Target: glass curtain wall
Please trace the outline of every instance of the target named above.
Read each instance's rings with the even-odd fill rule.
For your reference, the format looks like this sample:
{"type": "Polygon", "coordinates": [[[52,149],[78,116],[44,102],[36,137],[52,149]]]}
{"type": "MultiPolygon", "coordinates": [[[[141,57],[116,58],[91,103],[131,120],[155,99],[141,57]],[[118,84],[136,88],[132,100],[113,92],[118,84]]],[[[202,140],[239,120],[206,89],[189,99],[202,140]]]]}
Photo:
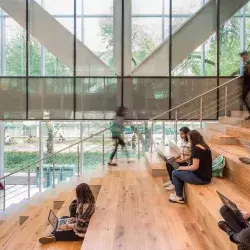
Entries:
{"type": "MultiPolygon", "coordinates": [[[[28,0],[24,1],[8,0],[0,2],[0,118],[11,120],[33,119],[70,120],[108,120],[114,116],[114,109],[121,104],[129,108],[129,119],[147,119],[220,84],[222,78],[229,79],[240,74],[241,63],[238,53],[249,48],[248,39],[250,33],[249,16],[250,4],[245,0],[237,1],[231,6],[224,6],[224,2],[219,0],[104,0],[28,0]]],[[[160,119],[172,119],[174,116],[165,116],[160,119]]],[[[220,95],[210,96],[210,102],[220,95]]],[[[216,115],[208,118],[217,119],[216,115]]]]}

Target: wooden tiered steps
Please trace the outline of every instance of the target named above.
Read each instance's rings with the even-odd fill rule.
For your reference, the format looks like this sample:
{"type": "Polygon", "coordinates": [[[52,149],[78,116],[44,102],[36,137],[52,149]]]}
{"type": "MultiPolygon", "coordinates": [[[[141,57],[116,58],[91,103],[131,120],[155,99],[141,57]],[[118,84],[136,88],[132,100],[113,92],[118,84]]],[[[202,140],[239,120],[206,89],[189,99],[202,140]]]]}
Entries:
{"type": "Polygon", "coordinates": [[[168,202],[169,193],[165,191],[161,177],[154,178],[145,167],[145,161],[141,159],[130,165],[119,163],[118,168],[111,168],[103,178],[102,185],[96,204],[96,211],[92,217],[84,240],[82,246],[81,250],[108,250],[112,249],[143,250],[176,250],[193,249],[200,250],[215,249],[204,233],[200,231],[190,212],[190,210],[187,205],[173,204],[168,202]]]}
{"type": "Polygon", "coordinates": [[[51,200],[47,200],[40,206],[30,213],[29,217],[26,221],[26,222],[19,226],[15,225],[14,229],[13,227],[11,232],[7,232],[4,230],[3,232],[7,234],[5,235],[1,235],[0,244],[0,248],[1,250],[14,249],[22,249],[19,245],[20,241],[24,240],[27,244],[30,238],[30,235],[33,235],[34,232],[38,232],[46,226],[47,222],[45,219],[46,214],[48,217],[48,212],[53,206],[53,201],[51,200]]]}
{"type": "Polygon", "coordinates": [[[63,192],[59,194],[58,198],[54,200],[54,203],[53,208],[58,210],[62,207],[63,203],[67,200],[69,193],[67,192],[63,192]]]}
{"type": "MultiPolygon", "coordinates": [[[[26,248],[31,250],[34,249],[45,249],[49,250],[49,249],[53,250],[58,249],[72,249],[76,250],[81,248],[82,242],[83,241],[71,242],[61,242],[61,241],[45,245],[42,245],[36,241],[39,239],[37,238],[30,242],[29,240],[29,248],[26,248]]],[[[76,193],[74,188],[69,194],[68,192],[67,198],[57,213],[57,217],[60,218],[63,216],[69,216],[69,207],[71,203],[75,198],[76,200],[76,193]]],[[[94,177],[90,179],[89,184],[90,188],[95,192],[96,198],[97,198],[101,187],[102,179],[101,177],[94,177]]],[[[50,224],[45,231],[40,236],[44,235],[45,236],[50,235],[53,230],[52,226],[50,224]]]]}
{"type": "MultiPolygon", "coordinates": [[[[0,226],[0,249],[3,250],[27,249],[32,250],[40,248],[40,243],[38,247],[37,246],[38,240],[42,235],[48,227],[48,214],[50,209],[53,209],[55,201],[61,201],[68,199],[68,195],[71,193],[75,193],[75,187],[80,183],[85,182],[89,184],[90,176],[99,176],[102,171],[98,170],[99,171],[86,171],[84,175],[79,177],[73,177],[69,183],[62,184],[60,188],[51,190],[51,192],[45,192],[43,193],[49,195],[44,197],[39,192],[39,197],[33,197],[22,205],[25,205],[15,212],[9,217],[7,209],[6,214],[7,216],[2,217],[3,220],[0,226]],[[65,190],[59,194],[58,190],[65,190]]],[[[54,209],[54,213],[57,213],[58,209],[54,209]]],[[[74,249],[72,248],[68,246],[68,249],[74,249]]],[[[79,247],[75,249],[80,249],[80,244],[79,247]]],[[[19,207],[19,204],[15,205],[19,207]]]]}
{"type": "Polygon", "coordinates": [[[250,204],[249,195],[241,190],[234,184],[229,180],[225,179],[213,178],[213,182],[208,185],[203,186],[186,184],[186,197],[188,205],[198,224],[202,227],[204,232],[209,238],[211,242],[212,242],[216,249],[236,250],[237,249],[236,245],[231,243],[227,235],[218,228],[218,223],[222,218],[219,213],[219,210],[222,205],[222,203],[217,194],[216,191],[217,190],[236,203],[239,208],[245,211],[250,211],[250,204]]]}
{"type": "MultiPolygon", "coordinates": [[[[168,175],[166,167],[166,163],[164,161],[158,154],[154,153],[146,152],[145,155],[145,159],[147,167],[149,171],[153,177],[166,176],[168,175]]],[[[176,151],[167,146],[168,147],[164,147],[163,151],[164,155],[168,158],[177,156],[177,155],[176,151]]]]}
{"type": "Polygon", "coordinates": [[[91,189],[91,190],[93,193],[96,200],[98,196],[101,188],[102,183],[102,179],[104,178],[98,177],[95,177],[91,178],[89,185],[91,189]]]}

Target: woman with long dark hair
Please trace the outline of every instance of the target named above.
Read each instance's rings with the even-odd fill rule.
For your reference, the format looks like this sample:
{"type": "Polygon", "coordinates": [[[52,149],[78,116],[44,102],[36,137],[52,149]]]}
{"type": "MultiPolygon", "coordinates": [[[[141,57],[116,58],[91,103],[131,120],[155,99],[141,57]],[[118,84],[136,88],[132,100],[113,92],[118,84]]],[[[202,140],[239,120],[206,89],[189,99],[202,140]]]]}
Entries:
{"type": "Polygon", "coordinates": [[[173,185],[175,186],[176,194],[171,194],[169,200],[170,202],[177,203],[185,203],[184,199],[183,194],[184,183],[186,182],[190,184],[201,185],[207,184],[211,182],[212,176],[212,158],[211,151],[209,147],[205,142],[201,134],[197,130],[193,130],[188,133],[188,138],[191,144],[191,150],[190,165],[186,166],[181,166],[176,170],[173,171],[172,175],[173,185]]]}
{"type": "Polygon", "coordinates": [[[95,199],[92,192],[90,188],[86,183],[81,183],[76,188],[77,207],[76,214],[76,218],[62,217],[67,219],[67,223],[59,226],[60,231],[56,230],[50,235],[45,237],[40,238],[39,241],[42,244],[46,244],[51,243],[57,241],[75,241],[84,239],[90,219],[95,210],[95,199]]]}
{"type": "Polygon", "coordinates": [[[187,134],[191,131],[190,130],[188,127],[183,127],[179,130],[180,138],[182,139],[181,148],[181,153],[179,156],[171,158],[171,159],[166,162],[166,165],[170,179],[170,181],[166,182],[164,185],[168,191],[174,191],[175,189],[175,187],[172,183],[172,173],[174,170],[174,168],[172,164],[174,162],[178,163],[179,166],[187,166],[189,163],[191,152],[191,146],[189,141],[188,140],[187,134]]]}

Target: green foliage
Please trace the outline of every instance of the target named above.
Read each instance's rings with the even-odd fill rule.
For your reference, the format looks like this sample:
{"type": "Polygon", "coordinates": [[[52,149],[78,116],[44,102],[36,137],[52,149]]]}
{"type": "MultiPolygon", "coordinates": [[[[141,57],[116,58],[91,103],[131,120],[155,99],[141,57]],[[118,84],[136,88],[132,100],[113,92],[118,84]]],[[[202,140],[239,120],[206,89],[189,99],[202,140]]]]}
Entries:
{"type": "MultiPolygon", "coordinates": [[[[4,162],[5,166],[5,172],[6,172],[10,173],[27,166],[39,160],[39,156],[37,152],[5,152],[4,162]]],[[[102,164],[102,152],[85,152],[84,155],[84,168],[87,169],[93,169],[102,164]]],[[[73,152],[69,152],[71,153],[65,153],[55,154],[54,159],[55,165],[73,165],[77,166],[78,162],[78,160],[77,153],[73,152]]],[[[52,164],[52,161],[51,156],[44,161],[44,164],[52,164]]],[[[36,167],[38,167],[38,164],[36,164],[31,168],[31,172],[35,172],[36,171],[36,167]]],[[[109,157],[109,154],[105,154],[105,162],[107,162],[109,157]]],[[[44,156],[48,156],[46,153],[44,156]]]]}

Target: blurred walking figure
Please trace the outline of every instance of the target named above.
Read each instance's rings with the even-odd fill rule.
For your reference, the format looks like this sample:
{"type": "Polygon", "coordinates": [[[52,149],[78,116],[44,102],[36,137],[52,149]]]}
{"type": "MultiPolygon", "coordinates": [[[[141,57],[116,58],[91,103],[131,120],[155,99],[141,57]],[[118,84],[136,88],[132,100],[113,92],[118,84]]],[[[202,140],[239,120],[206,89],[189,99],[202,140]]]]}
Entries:
{"type": "Polygon", "coordinates": [[[240,53],[240,55],[242,59],[244,64],[243,73],[243,85],[242,96],[242,100],[247,109],[249,113],[249,116],[244,120],[250,120],[250,106],[248,102],[247,103],[247,99],[250,89],[250,64],[248,52],[244,51],[245,52],[240,53]]]}
{"type": "Polygon", "coordinates": [[[124,127],[124,119],[126,115],[127,111],[127,108],[123,107],[119,107],[117,110],[115,120],[111,126],[112,139],[113,139],[115,143],[113,152],[111,154],[110,159],[108,163],[109,166],[117,166],[117,164],[115,163],[113,163],[113,159],[117,151],[119,145],[121,145],[124,150],[125,148],[125,153],[128,159],[129,157],[129,155],[126,149],[126,145],[122,137],[122,135],[124,127]]]}
{"type": "Polygon", "coordinates": [[[132,148],[135,152],[136,148],[136,134],[134,133],[132,137],[132,148]]]}

